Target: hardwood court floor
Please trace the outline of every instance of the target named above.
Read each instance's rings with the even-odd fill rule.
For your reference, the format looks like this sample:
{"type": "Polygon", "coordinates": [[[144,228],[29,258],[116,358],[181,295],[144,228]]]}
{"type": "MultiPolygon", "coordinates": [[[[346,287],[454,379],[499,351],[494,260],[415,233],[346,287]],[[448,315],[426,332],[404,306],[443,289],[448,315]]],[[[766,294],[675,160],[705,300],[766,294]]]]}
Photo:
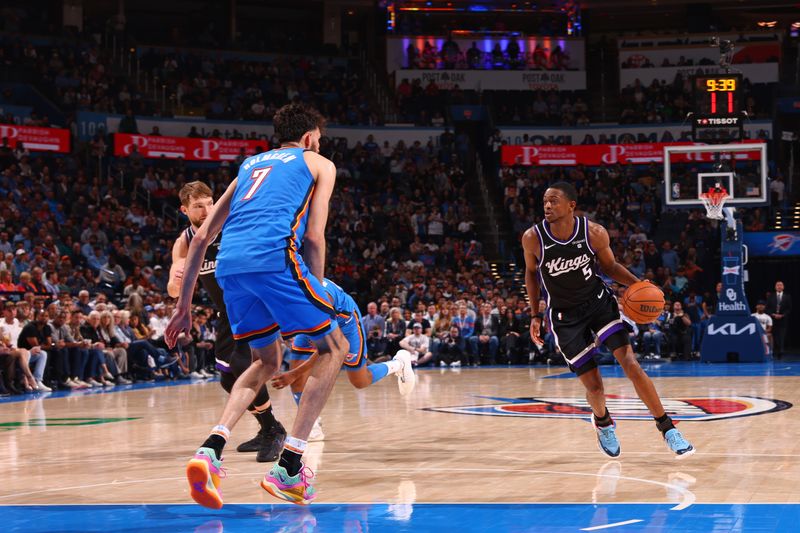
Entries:
{"type": "MultiPolygon", "coordinates": [[[[418,386],[409,400],[400,397],[393,375],[366,390],[355,391],[341,374],[323,415],[326,442],[311,444],[305,460],[317,472],[318,503],[448,503],[471,502],[502,503],[655,503],[682,510],[697,504],[800,503],[800,427],[791,404],[800,403],[799,366],[724,366],[666,364],[650,368],[656,386],[683,430],[699,452],[679,462],[667,448],[618,368],[603,369],[612,415],[616,416],[623,454],[613,462],[598,450],[593,430],[587,421],[581,384],[558,367],[420,370],[418,386]]],[[[216,381],[169,387],[147,387],[100,394],[81,394],[0,404],[0,472],[0,505],[31,504],[190,503],[184,475],[184,464],[215,422],[226,396],[216,381]]],[[[235,429],[224,460],[228,475],[222,487],[226,503],[276,504],[257,484],[269,465],[255,463],[255,455],[235,453],[235,446],[255,433],[256,424],[247,414],[235,429]]],[[[289,392],[272,391],[277,415],[289,429],[296,409],[289,392]]]]}

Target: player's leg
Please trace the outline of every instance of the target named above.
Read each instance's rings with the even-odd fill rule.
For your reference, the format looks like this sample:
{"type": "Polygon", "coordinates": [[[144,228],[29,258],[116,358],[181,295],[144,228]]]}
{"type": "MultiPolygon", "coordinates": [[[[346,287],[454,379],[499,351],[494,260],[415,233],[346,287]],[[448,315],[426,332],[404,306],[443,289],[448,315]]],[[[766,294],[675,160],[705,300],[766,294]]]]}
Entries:
{"type": "Polygon", "coordinates": [[[253,363],[236,379],[217,425],[213,427],[210,435],[203,443],[187,467],[187,474],[192,498],[203,506],[218,509],[222,507],[222,497],[218,490],[220,482],[223,450],[233,428],[269,378],[276,372],[280,364],[282,354],[278,337],[280,332],[269,311],[258,296],[254,295],[241,276],[218,277],[218,282],[223,290],[228,316],[234,339],[248,342],[252,351],[253,363]]]}
{"type": "Polygon", "coordinates": [[[342,365],[348,344],[338,327],[320,339],[314,339],[319,356],[312,368],[305,386],[291,433],[287,438],[278,463],[267,474],[261,484],[264,489],[274,496],[298,504],[305,505],[311,502],[316,495],[310,481],[314,474],[302,464],[302,455],[305,450],[312,427],[319,416],[329,396],[342,365]]]}
{"type": "MultiPolygon", "coordinates": [[[[257,452],[256,461],[261,462],[271,462],[276,460],[283,446],[286,435],[283,425],[274,417],[273,408],[266,383],[257,392],[255,399],[247,408],[248,412],[254,416],[260,427],[258,434],[253,438],[239,445],[236,451],[243,452],[257,452]]],[[[231,357],[230,368],[233,376],[239,377],[250,366],[252,357],[250,348],[238,343],[231,357]]]]}
{"type": "Polygon", "coordinates": [[[400,350],[391,360],[367,366],[367,335],[361,319],[360,313],[357,309],[354,313],[353,320],[342,328],[342,332],[348,342],[348,351],[343,366],[352,385],[357,388],[365,388],[381,380],[390,374],[397,375],[399,388],[402,395],[408,395],[414,387],[416,382],[416,377],[413,370],[410,353],[405,350],[400,350]]]}

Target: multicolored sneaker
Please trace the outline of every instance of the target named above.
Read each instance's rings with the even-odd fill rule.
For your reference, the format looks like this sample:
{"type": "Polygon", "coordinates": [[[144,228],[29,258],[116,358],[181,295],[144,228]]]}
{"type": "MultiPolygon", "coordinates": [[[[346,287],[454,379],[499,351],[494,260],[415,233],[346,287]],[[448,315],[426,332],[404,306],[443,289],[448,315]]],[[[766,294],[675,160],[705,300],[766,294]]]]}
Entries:
{"type": "Polygon", "coordinates": [[[293,476],[289,475],[285,468],[276,463],[261,482],[261,487],[275,497],[300,505],[309,505],[316,496],[316,490],[311,486],[310,481],[315,476],[311,469],[301,463],[301,468],[297,475],[293,476]]]}
{"type": "Polygon", "coordinates": [[[674,428],[667,431],[664,436],[665,442],[670,450],[676,454],[676,459],[682,459],[695,453],[695,448],[684,438],[679,430],[674,428]]]}
{"type": "Polygon", "coordinates": [[[216,458],[216,453],[212,448],[203,447],[198,450],[187,466],[186,473],[189,483],[191,496],[194,501],[204,507],[215,509],[220,509],[223,505],[223,499],[219,488],[221,481],[225,476],[225,472],[222,466],[222,460],[216,458]]]}
{"type": "Polygon", "coordinates": [[[616,423],[612,421],[611,425],[604,427],[597,427],[596,420],[594,414],[591,417],[592,426],[596,429],[599,448],[607,455],[611,457],[616,457],[620,456],[621,452],[620,444],[615,433],[616,423]]]}

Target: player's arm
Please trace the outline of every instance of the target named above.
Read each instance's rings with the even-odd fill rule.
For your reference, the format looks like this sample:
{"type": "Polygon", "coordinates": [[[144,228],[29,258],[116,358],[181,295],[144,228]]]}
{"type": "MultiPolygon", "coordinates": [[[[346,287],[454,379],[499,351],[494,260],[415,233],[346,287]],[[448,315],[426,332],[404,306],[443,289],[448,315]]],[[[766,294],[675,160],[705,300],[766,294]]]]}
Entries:
{"type": "MultiPolygon", "coordinates": [[[[522,236],[522,242],[524,254],[525,266],[525,284],[531,308],[531,314],[533,315],[533,309],[538,307],[540,295],[540,288],[537,273],[539,259],[537,253],[540,248],[540,243],[537,234],[533,228],[529,228],[522,236]]],[[[532,340],[537,344],[543,344],[541,337],[541,322],[532,319],[530,326],[530,335],[532,340]]]]}
{"type": "Polygon", "coordinates": [[[335,185],[336,173],[335,165],[329,159],[312,152],[305,152],[304,157],[316,181],[315,189],[311,201],[305,236],[303,241],[304,251],[303,258],[310,271],[321,283],[324,279],[326,247],[325,230],[328,216],[329,202],[335,185]]]}
{"type": "Polygon", "coordinates": [[[172,251],[172,264],[170,268],[167,290],[169,296],[175,298],[179,296],[183,277],[184,267],[185,260],[188,252],[189,247],[183,234],[175,241],[172,251]]]}
{"type": "Polygon", "coordinates": [[[538,305],[540,294],[540,288],[537,273],[539,259],[537,255],[540,245],[538,237],[533,228],[529,228],[522,236],[522,244],[524,253],[525,267],[525,284],[530,304],[532,309],[538,305]]]}
{"type": "Polygon", "coordinates": [[[238,179],[234,179],[213,210],[195,234],[189,247],[185,258],[183,278],[174,314],[170,320],[164,335],[165,341],[170,348],[174,347],[181,333],[189,331],[192,325],[189,309],[191,304],[192,297],[204,256],[209,245],[221,230],[230,210],[231,199],[235,191],[238,179]]]}
{"type": "Polygon", "coordinates": [[[277,389],[285,388],[298,380],[306,378],[310,373],[319,355],[315,350],[308,360],[304,361],[296,367],[284,373],[281,373],[273,377],[271,381],[272,386],[277,389]]]}
{"type": "Polygon", "coordinates": [[[594,250],[600,267],[605,274],[613,280],[625,286],[629,286],[640,281],[640,280],[621,264],[617,262],[610,247],[610,239],[606,230],[603,226],[589,221],[589,239],[592,249],[594,250]]]}

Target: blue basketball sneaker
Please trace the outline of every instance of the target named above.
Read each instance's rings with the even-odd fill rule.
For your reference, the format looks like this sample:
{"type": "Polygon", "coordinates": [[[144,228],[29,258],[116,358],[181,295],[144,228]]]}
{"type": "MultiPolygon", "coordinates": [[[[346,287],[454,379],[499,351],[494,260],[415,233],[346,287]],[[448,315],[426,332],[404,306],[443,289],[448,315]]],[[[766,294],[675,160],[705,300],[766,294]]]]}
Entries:
{"type": "Polygon", "coordinates": [[[664,436],[665,442],[670,450],[676,454],[676,459],[681,459],[689,456],[695,453],[695,449],[683,436],[679,430],[674,428],[667,431],[664,436]]]}
{"type": "Polygon", "coordinates": [[[599,427],[597,426],[594,414],[592,414],[591,418],[592,426],[596,429],[598,438],[598,446],[605,454],[611,457],[617,457],[621,455],[621,450],[619,442],[615,432],[616,424],[613,420],[611,425],[604,427],[599,427]]]}

